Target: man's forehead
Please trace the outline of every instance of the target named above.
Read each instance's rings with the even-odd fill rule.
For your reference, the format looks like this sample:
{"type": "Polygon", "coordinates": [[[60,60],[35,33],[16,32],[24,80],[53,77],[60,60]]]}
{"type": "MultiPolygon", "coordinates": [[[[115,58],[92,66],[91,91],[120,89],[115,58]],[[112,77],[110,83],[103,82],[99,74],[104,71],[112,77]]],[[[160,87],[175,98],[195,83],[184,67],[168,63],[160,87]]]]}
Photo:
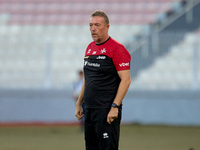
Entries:
{"type": "Polygon", "coordinates": [[[105,21],[103,17],[99,16],[95,16],[90,18],[90,23],[104,23],[105,21]]]}

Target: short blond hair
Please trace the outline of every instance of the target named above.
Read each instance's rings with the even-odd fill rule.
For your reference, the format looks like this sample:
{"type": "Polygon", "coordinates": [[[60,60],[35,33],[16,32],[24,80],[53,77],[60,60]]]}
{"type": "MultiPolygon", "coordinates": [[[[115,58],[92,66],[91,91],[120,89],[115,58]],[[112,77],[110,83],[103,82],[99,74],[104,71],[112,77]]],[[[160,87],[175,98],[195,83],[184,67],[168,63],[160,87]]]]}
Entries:
{"type": "Polygon", "coordinates": [[[91,15],[91,17],[99,16],[104,18],[106,26],[108,23],[109,25],[109,19],[107,15],[104,11],[100,10],[98,10],[94,11],[91,15]]]}

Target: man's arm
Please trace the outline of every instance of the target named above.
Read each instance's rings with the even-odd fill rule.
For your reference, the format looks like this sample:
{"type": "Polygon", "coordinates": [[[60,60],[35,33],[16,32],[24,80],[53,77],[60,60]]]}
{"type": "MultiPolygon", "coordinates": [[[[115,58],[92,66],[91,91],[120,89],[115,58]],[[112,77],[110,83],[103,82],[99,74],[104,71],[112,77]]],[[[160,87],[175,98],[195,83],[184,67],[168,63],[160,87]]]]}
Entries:
{"type": "Polygon", "coordinates": [[[75,114],[76,117],[79,121],[82,117],[83,119],[84,114],[83,113],[82,103],[84,102],[84,95],[85,85],[85,81],[84,79],[83,83],[80,93],[78,99],[76,103],[76,107],[75,114]]]}
{"type": "MultiPolygon", "coordinates": [[[[118,71],[118,74],[121,80],[121,82],[120,82],[116,96],[113,102],[114,103],[118,105],[119,106],[120,106],[128,90],[130,83],[131,83],[130,70],[121,70],[123,71],[118,71]]],[[[111,107],[111,109],[109,113],[108,112],[107,121],[110,125],[112,121],[113,123],[114,119],[116,119],[118,116],[118,108],[111,107]]]]}

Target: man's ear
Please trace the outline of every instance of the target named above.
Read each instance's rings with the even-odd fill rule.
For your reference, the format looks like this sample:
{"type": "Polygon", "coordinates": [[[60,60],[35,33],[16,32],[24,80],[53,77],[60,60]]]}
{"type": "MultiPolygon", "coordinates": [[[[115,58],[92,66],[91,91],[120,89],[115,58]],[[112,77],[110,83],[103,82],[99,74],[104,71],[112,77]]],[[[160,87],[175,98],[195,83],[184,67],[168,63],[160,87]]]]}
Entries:
{"type": "Polygon", "coordinates": [[[107,26],[106,24],[107,30],[108,30],[110,26],[108,23],[107,26]]]}

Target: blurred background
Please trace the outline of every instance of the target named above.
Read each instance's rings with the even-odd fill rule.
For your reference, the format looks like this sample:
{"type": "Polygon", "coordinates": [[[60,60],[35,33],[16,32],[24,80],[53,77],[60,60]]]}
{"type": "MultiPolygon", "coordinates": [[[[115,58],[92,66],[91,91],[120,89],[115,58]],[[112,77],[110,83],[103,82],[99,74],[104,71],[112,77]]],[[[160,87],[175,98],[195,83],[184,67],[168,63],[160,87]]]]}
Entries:
{"type": "Polygon", "coordinates": [[[42,123],[47,124],[76,124],[77,121],[74,115],[75,107],[75,102],[73,95],[74,84],[78,79],[78,73],[83,67],[83,63],[84,53],[87,46],[92,40],[89,29],[89,21],[91,13],[97,10],[102,10],[106,12],[110,19],[110,24],[109,35],[124,45],[130,53],[132,57],[131,64],[131,72],[132,82],[129,90],[123,102],[123,116],[122,123],[127,124],[131,123],[148,124],[155,124],[191,126],[200,126],[200,35],[200,0],[95,0],[0,0],[0,124],[38,124],[42,123]]]}

